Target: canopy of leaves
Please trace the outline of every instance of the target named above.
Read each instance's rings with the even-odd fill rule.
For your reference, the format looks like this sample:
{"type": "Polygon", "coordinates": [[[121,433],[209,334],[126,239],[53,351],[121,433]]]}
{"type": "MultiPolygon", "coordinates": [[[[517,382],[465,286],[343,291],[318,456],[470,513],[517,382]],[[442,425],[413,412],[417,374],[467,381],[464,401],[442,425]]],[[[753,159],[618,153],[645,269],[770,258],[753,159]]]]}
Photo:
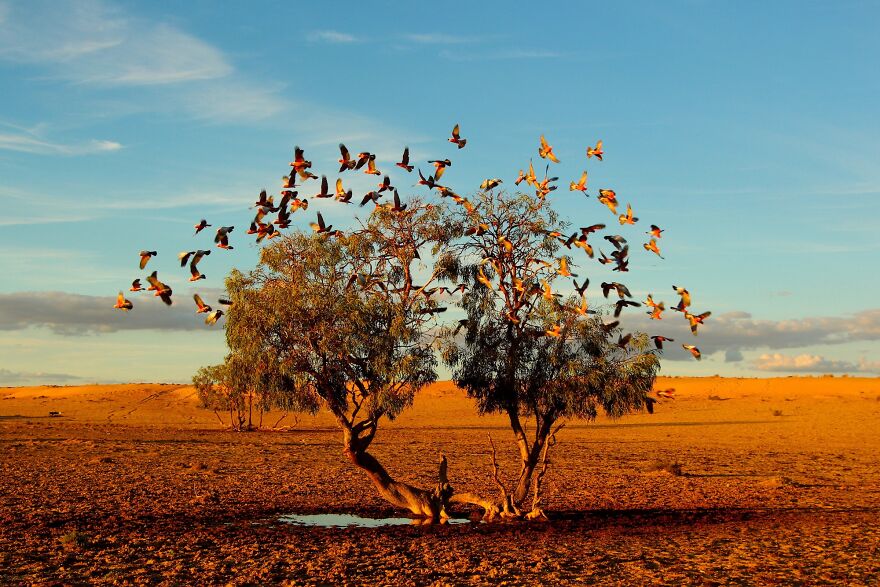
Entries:
{"type": "Polygon", "coordinates": [[[199,377],[230,385],[248,387],[267,392],[287,409],[315,412],[325,406],[349,427],[357,420],[375,424],[381,416],[393,418],[411,403],[417,390],[436,379],[437,359],[426,331],[435,302],[419,294],[425,285],[414,284],[420,247],[430,247],[440,260],[430,279],[444,275],[451,259],[439,253],[450,236],[438,207],[415,204],[404,213],[378,209],[361,229],[340,237],[299,233],[288,234],[262,249],[258,267],[246,274],[234,270],[225,283],[232,302],[225,331],[230,352],[224,366],[201,371],[199,377]]]}
{"type": "MultiPolygon", "coordinates": [[[[647,349],[647,336],[638,334],[619,346],[610,336],[620,330],[603,327],[602,319],[586,312],[585,303],[577,297],[566,299],[552,291],[554,282],[561,277],[558,255],[560,241],[553,232],[561,225],[542,199],[523,194],[509,195],[503,192],[486,192],[477,199],[476,211],[468,214],[468,221],[480,227],[459,249],[462,261],[461,272],[471,279],[474,286],[463,296],[461,305],[467,314],[463,338],[454,335],[458,329],[447,329],[442,358],[453,369],[453,380],[475,399],[481,413],[502,411],[519,415],[535,415],[550,421],[563,417],[594,419],[600,409],[613,418],[646,407],[659,364],[657,356],[647,349]],[[489,283],[479,281],[483,275],[489,283]]],[[[567,256],[568,265],[575,266],[567,256]]]]}

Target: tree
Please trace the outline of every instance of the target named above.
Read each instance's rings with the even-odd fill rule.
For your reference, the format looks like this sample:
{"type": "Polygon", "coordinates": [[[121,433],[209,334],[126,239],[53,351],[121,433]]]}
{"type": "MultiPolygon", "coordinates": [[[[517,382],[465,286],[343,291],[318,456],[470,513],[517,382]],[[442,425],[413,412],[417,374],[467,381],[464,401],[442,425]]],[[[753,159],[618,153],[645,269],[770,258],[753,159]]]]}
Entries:
{"type": "Polygon", "coordinates": [[[419,515],[439,518],[450,489],[445,482],[445,465],[441,465],[439,487],[427,491],[395,480],[368,450],[383,419],[393,419],[411,404],[418,390],[436,379],[437,360],[428,331],[439,306],[426,293],[434,282],[446,276],[452,260],[443,252],[451,236],[440,207],[414,201],[403,211],[378,207],[360,229],[344,235],[291,233],[263,248],[258,266],[248,274],[233,272],[225,283],[232,302],[226,327],[227,342],[231,352],[223,366],[202,370],[200,377],[222,381],[233,372],[239,385],[282,399],[290,407],[312,413],[324,408],[333,414],[342,432],[343,451],[350,461],[366,473],[384,500],[419,515]],[[430,248],[437,263],[422,284],[416,283],[421,248],[430,248]]]}
{"type": "MultiPolygon", "coordinates": [[[[534,194],[501,191],[501,179],[486,179],[472,202],[439,182],[450,160],[433,160],[436,172],[426,178],[420,169],[418,184],[456,203],[458,207],[416,199],[403,204],[388,176],[360,202],[376,204],[367,221],[345,234],[326,225],[320,212],[311,233],[279,231],[291,225],[291,213],[309,208],[294,189],[296,178],[317,179],[299,147],[284,181],[280,206],[262,191],[250,231],[264,245],[257,268],[246,273],[233,271],[225,283],[232,302],[225,329],[230,352],[223,365],[202,369],[195,383],[208,390],[215,386],[236,397],[251,393],[297,411],[329,410],[341,429],[344,454],[369,477],[383,498],[420,516],[443,517],[448,503],[478,504],[489,515],[541,517],[541,487],[557,432],[567,419],[594,419],[601,411],[612,417],[651,408],[656,399],[649,395],[659,368],[658,350],[650,349],[646,334],[623,334],[617,320],[607,322],[587,304],[588,277],[573,285],[578,295],[562,295],[578,267],[574,254],[596,258],[589,236],[605,228],[604,223],[569,231],[547,200],[558,178],[536,178],[532,166],[516,180],[534,188],[534,194]],[[446,456],[441,459],[437,486],[427,490],[396,481],[369,450],[383,419],[393,419],[411,404],[418,390],[437,378],[434,342],[440,343],[442,359],[452,368],[454,381],[474,399],[479,413],[506,413],[521,464],[516,483],[508,489],[500,480],[491,437],[493,474],[500,493],[499,499],[454,492],[447,480],[446,456]],[[457,292],[466,317],[456,323],[437,324],[445,309],[438,300],[454,301],[457,292]],[[380,201],[385,190],[393,190],[393,204],[380,201]],[[276,221],[264,221],[270,212],[279,212],[276,221]]],[[[621,235],[605,235],[616,250],[597,260],[622,273],[629,271],[629,246],[621,235]]],[[[629,306],[639,306],[625,285],[613,281],[600,284],[605,298],[615,291],[614,318],[629,306]]],[[[373,154],[362,152],[355,161],[341,144],[340,173],[365,166],[366,174],[379,175],[373,154]]],[[[615,192],[599,190],[598,201],[609,208],[622,225],[637,223],[631,208],[617,218],[615,192]]],[[[693,331],[710,313],[688,314],[689,294],[685,288],[675,288],[683,298],[677,307],[691,323],[693,331]]],[[[337,178],[335,200],[350,205],[353,195],[337,178]]],[[[558,162],[550,146],[541,138],[540,156],[558,162]]],[[[221,227],[215,240],[225,249],[231,227],[221,227]]],[[[333,198],[326,176],[315,198],[333,198]]],[[[586,172],[569,189],[586,193],[586,172]]],[[[397,166],[412,172],[407,149],[397,166]]],[[[643,247],[660,256],[655,238],[643,247]]],[[[602,157],[601,142],[586,155],[602,157]]],[[[450,141],[464,147],[456,128],[450,141]]],[[[661,229],[652,225],[651,234],[660,239],[661,229]]],[[[654,303],[656,318],[664,306],[654,303]]],[[[699,350],[685,345],[698,359],[699,350]]]]}
{"type": "MultiPolygon", "coordinates": [[[[536,468],[546,471],[548,450],[561,420],[573,418],[593,420],[600,410],[613,417],[648,408],[654,400],[649,395],[660,363],[655,353],[648,350],[647,335],[627,335],[614,340],[611,335],[619,333],[618,322],[606,324],[587,307],[585,295],[564,297],[555,290],[560,280],[573,278],[577,264],[570,255],[558,255],[562,246],[576,244],[591,258],[594,254],[587,240],[588,231],[565,237],[564,225],[539,191],[535,196],[492,190],[480,192],[472,208],[462,211],[462,220],[470,225],[470,237],[454,246],[462,262],[461,272],[472,284],[460,301],[468,317],[456,328],[447,327],[443,358],[453,370],[453,380],[475,400],[479,413],[506,413],[520,458],[520,471],[515,485],[509,492],[498,479],[496,466],[495,478],[502,496],[498,504],[480,497],[470,500],[486,508],[489,515],[499,512],[510,517],[522,514],[531,491],[532,517],[540,516],[540,477],[535,477],[536,468]],[[533,421],[533,432],[527,430],[526,419],[533,421]],[[463,341],[455,336],[463,326],[463,341]]],[[[628,290],[622,289],[619,298],[624,301],[628,290]]]]}

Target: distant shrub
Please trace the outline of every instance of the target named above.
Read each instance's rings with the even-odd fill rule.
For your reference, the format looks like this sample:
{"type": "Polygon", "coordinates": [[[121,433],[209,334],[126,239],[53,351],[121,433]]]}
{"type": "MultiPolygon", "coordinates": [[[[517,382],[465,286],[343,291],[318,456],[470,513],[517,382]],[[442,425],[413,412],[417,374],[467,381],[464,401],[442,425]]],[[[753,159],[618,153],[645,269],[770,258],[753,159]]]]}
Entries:
{"type": "Polygon", "coordinates": [[[657,460],[650,464],[647,469],[648,472],[665,472],[675,476],[683,476],[683,468],[681,464],[677,462],[666,461],[662,460],[657,460]]]}
{"type": "Polygon", "coordinates": [[[81,548],[86,546],[88,542],[84,534],[74,529],[60,537],[60,542],[65,546],[73,548],[81,548]]]}

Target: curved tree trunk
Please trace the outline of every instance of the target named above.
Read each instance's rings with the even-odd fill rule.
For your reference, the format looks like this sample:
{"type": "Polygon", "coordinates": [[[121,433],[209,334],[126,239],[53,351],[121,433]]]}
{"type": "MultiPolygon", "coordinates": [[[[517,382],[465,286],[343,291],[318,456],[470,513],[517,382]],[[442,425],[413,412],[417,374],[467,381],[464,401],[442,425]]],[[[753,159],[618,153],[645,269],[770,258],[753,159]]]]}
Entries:
{"type": "Polygon", "coordinates": [[[374,456],[365,451],[352,451],[347,446],[344,452],[351,462],[364,471],[373,483],[381,497],[393,505],[408,510],[415,515],[438,519],[446,516],[442,501],[437,494],[439,492],[432,492],[394,480],[374,456]]]}
{"type": "Polygon", "coordinates": [[[426,517],[436,520],[447,517],[445,506],[452,491],[446,479],[446,460],[445,455],[441,461],[438,484],[432,492],[395,480],[379,462],[367,449],[372,440],[375,428],[364,437],[360,437],[358,432],[353,431],[351,426],[344,418],[339,421],[343,425],[344,441],[344,453],[352,463],[365,472],[373,483],[381,497],[394,506],[406,509],[415,515],[426,517]]]}

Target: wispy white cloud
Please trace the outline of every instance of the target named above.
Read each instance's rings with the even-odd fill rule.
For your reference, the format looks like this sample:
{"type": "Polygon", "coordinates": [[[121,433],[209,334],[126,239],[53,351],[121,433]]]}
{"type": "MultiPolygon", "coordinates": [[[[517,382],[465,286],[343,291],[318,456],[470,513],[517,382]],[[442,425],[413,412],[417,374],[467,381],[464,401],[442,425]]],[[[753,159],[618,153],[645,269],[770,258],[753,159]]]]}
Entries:
{"type": "Polygon", "coordinates": [[[142,87],[144,97],[154,109],[176,108],[203,120],[229,122],[250,122],[275,116],[285,109],[287,102],[278,87],[269,87],[238,72],[222,51],[210,43],[173,26],[127,15],[116,7],[100,0],[61,0],[50,2],[37,0],[7,7],[6,19],[0,22],[0,60],[39,65],[45,69],[48,78],[104,90],[126,87],[142,87]]]}
{"type": "Polygon", "coordinates": [[[525,49],[492,49],[483,51],[472,51],[464,52],[460,51],[444,50],[440,51],[439,56],[448,59],[455,61],[485,61],[508,60],[521,60],[552,59],[565,57],[565,54],[553,51],[525,49]]]}
{"type": "Polygon", "coordinates": [[[478,39],[467,37],[434,32],[432,33],[412,33],[403,35],[404,39],[415,43],[426,44],[462,44],[476,41],[478,39]]]}
{"type": "Polygon", "coordinates": [[[0,133],[0,149],[34,154],[53,155],[66,155],[71,156],[110,152],[122,149],[123,145],[116,141],[102,140],[92,140],[82,143],[75,143],[69,144],[54,142],[30,134],[14,133],[0,133]]]}
{"type": "Polygon", "coordinates": [[[358,38],[350,34],[332,30],[326,30],[322,31],[316,31],[312,32],[307,35],[308,40],[312,42],[343,43],[341,44],[358,42],[358,38]]]}

